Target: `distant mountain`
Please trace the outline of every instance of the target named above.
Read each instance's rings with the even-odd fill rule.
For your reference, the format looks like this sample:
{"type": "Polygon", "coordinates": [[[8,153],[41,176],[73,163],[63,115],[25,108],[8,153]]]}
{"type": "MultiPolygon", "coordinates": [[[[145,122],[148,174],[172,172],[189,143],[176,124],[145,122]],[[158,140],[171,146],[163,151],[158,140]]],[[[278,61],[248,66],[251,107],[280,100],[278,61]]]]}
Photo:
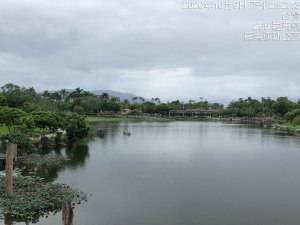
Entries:
{"type": "Polygon", "coordinates": [[[127,99],[131,102],[133,97],[136,97],[136,95],[129,93],[124,93],[111,90],[94,90],[96,91],[91,91],[91,93],[93,93],[97,95],[102,95],[104,93],[108,93],[110,96],[114,96],[120,98],[120,100],[124,100],[127,99]]]}

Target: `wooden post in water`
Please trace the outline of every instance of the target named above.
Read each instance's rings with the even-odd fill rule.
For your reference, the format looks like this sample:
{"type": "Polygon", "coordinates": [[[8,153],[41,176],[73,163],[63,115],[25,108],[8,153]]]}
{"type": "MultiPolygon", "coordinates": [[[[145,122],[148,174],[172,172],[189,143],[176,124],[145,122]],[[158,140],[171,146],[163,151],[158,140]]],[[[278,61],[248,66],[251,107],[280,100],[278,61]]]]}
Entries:
{"type": "Polygon", "coordinates": [[[7,197],[9,197],[12,195],[13,191],[13,161],[14,153],[17,149],[17,145],[16,144],[8,143],[6,153],[5,174],[6,172],[5,183],[5,192],[7,197]]]}
{"type": "Polygon", "coordinates": [[[62,219],[63,225],[73,225],[73,219],[74,215],[73,212],[73,208],[71,207],[71,203],[68,201],[67,201],[63,203],[62,208],[62,219]]]}
{"type": "Polygon", "coordinates": [[[13,221],[11,219],[9,215],[5,214],[4,217],[4,225],[13,225],[13,221]]]}

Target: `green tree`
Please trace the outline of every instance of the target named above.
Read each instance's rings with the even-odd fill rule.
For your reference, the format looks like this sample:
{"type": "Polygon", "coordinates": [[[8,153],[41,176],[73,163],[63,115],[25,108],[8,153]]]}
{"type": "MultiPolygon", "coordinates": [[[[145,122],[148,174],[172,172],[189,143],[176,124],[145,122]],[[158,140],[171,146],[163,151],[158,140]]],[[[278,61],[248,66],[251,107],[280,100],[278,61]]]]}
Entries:
{"type": "Polygon", "coordinates": [[[78,87],[79,88],[77,88],[72,92],[68,95],[68,100],[73,100],[71,99],[79,98],[83,96],[83,92],[84,90],[78,87]]]}
{"type": "Polygon", "coordinates": [[[88,97],[83,97],[81,98],[81,102],[79,106],[83,107],[84,111],[84,112],[89,113],[98,113],[101,109],[101,99],[99,97],[93,96],[86,96],[88,97]]]}
{"type": "Polygon", "coordinates": [[[124,102],[124,108],[127,109],[128,109],[129,105],[130,104],[128,99],[126,99],[122,102],[124,102]]]}
{"type": "Polygon", "coordinates": [[[131,110],[128,114],[128,115],[137,116],[138,116],[138,117],[142,115],[142,111],[137,109],[135,109],[131,110]]]}
{"type": "Polygon", "coordinates": [[[178,100],[174,101],[173,101],[168,104],[169,109],[172,110],[180,110],[182,107],[181,102],[178,100]]]}
{"type": "Polygon", "coordinates": [[[7,106],[7,99],[5,95],[0,93],[0,106],[7,106]]]}
{"type": "Polygon", "coordinates": [[[275,101],[273,100],[269,97],[267,98],[261,98],[262,110],[262,115],[265,116],[272,116],[274,112],[273,111],[273,105],[275,101]]]}
{"type": "Polygon", "coordinates": [[[230,115],[242,116],[242,111],[244,102],[242,98],[240,98],[236,101],[231,101],[227,107],[227,113],[232,114],[230,115]]]}
{"type": "Polygon", "coordinates": [[[292,122],[290,121],[294,121],[293,120],[296,116],[300,115],[300,109],[295,109],[289,112],[285,115],[286,120],[292,122]]]}
{"type": "Polygon", "coordinates": [[[39,112],[35,112],[31,113],[32,117],[34,121],[35,126],[42,129],[48,129],[52,133],[56,131],[60,128],[63,127],[63,122],[59,115],[53,112],[45,111],[37,111],[39,112]]]}
{"type": "Polygon", "coordinates": [[[217,110],[221,110],[224,109],[224,105],[220,103],[211,103],[210,105],[209,103],[209,108],[217,110]]]}
{"type": "Polygon", "coordinates": [[[297,115],[293,120],[292,124],[293,123],[295,125],[300,125],[300,115],[297,115]]]}
{"type": "Polygon", "coordinates": [[[296,116],[293,120],[293,124],[296,125],[300,125],[300,115],[296,116]]]}
{"type": "Polygon", "coordinates": [[[81,138],[89,134],[89,128],[85,120],[85,117],[80,115],[76,113],[68,113],[63,116],[64,118],[64,129],[66,130],[66,134],[69,140],[73,140],[75,138],[81,138]]]}
{"type": "Polygon", "coordinates": [[[105,92],[103,93],[102,94],[100,97],[102,100],[106,100],[106,102],[109,98],[109,94],[105,92]]]}
{"type": "Polygon", "coordinates": [[[56,101],[61,101],[62,99],[62,97],[59,91],[56,91],[50,94],[50,99],[56,101]]]}
{"type": "Polygon", "coordinates": [[[159,105],[156,105],[155,108],[155,112],[158,113],[162,114],[162,115],[166,116],[167,114],[170,110],[167,104],[163,103],[159,105]]]}
{"type": "Polygon", "coordinates": [[[2,89],[2,94],[5,95],[5,96],[7,100],[7,105],[10,107],[18,107],[22,106],[25,102],[34,100],[35,98],[36,100],[37,95],[34,89],[32,88],[27,88],[29,89],[23,88],[21,88],[15,84],[9,83],[0,88],[2,89]]]}
{"type": "Polygon", "coordinates": [[[34,127],[34,123],[32,118],[30,115],[23,111],[19,109],[15,108],[4,107],[0,107],[0,124],[4,125],[8,128],[9,132],[20,130],[32,129],[34,127]]]}
{"type": "Polygon", "coordinates": [[[148,113],[154,113],[155,111],[155,106],[156,106],[154,102],[150,102],[149,101],[145,102],[142,106],[142,108],[143,112],[148,113]]]}
{"type": "Polygon", "coordinates": [[[288,99],[288,97],[279,97],[273,105],[273,109],[276,115],[283,117],[284,116],[290,111],[297,106],[296,105],[296,104],[288,99]]]}
{"type": "Polygon", "coordinates": [[[80,106],[76,106],[73,108],[73,112],[80,114],[84,114],[84,108],[80,106]]]}
{"type": "Polygon", "coordinates": [[[51,94],[48,90],[45,90],[42,95],[42,97],[46,98],[50,98],[51,94]]]}
{"type": "Polygon", "coordinates": [[[14,131],[12,132],[7,134],[0,137],[2,144],[2,149],[6,149],[6,143],[8,142],[17,144],[18,148],[18,155],[21,155],[35,153],[37,152],[37,149],[34,142],[31,137],[30,134],[18,131],[14,131]]]}
{"type": "Polygon", "coordinates": [[[65,89],[61,89],[60,91],[61,99],[64,101],[66,101],[67,97],[68,99],[69,92],[65,89]]]}
{"type": "Polygon", "coordinates": [[[26,112],[41,111],[47,111],[56,112],[60,110],[63,111],[65,110],[61,107],[63,104],[67,104],[68,103],[55,102],[47,98],[40,98],[34,101],[28,101],[23,104],[21,108],[26,112]]]}

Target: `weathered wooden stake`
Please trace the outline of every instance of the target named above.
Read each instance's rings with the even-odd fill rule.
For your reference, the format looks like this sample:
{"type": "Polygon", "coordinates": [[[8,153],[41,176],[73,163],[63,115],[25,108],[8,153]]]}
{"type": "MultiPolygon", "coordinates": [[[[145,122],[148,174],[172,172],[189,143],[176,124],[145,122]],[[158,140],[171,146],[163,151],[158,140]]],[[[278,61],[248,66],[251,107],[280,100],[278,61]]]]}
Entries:
{"type": "Polygon", "coordinates": [[[15,144],[8,143],[6,153],[5,174],[6,172],[5,183],[6,183],[5,190],[6,196],[9,197],[12,195],[13,191],[13,162],[14,152],[17,151],[17,145],[15,144]]]}
{"type": "Polygon", "coordinates": [[[11,219],[9,215],[5,214],[4,217],[4,221],[5,219],[4,224],[5,225],[13,225],[13,221],[11,219]]]}
{"type": "Polygon", "coordinates": [[[62,219],[63,225],[73,225],[73,218],[74,216],[73,211],[73,207],[72,209],[71,204],[69,201],[65,201],[67,202],[63,203],[62,208],[62,219]]]}

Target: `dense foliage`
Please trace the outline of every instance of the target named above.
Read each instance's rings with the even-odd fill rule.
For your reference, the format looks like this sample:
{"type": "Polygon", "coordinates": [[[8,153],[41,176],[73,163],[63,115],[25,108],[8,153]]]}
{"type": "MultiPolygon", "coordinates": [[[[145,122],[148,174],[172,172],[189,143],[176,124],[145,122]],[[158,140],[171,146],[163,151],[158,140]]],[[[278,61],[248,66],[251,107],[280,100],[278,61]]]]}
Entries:
{"type": "Polygon", "coordinates": [[[285,115],[286,120],[292,122],[295,117],[300,115],[300,108],[296,109],[295,109],[289,112],[285,115]]]}
{"type": "Polygon", "coordinates": [[[275,100],[268,98],[254,99],[250,97],[244,99],[240,98],[229,103],[227,107],[219,103],[211,103],[201,97],[197,100],[192,100],[184,101],[176,100],[164,103],[158,97],[147,99],[138,96],[131,99],[126,99],[122,101],[118,98],[104,93],[100,95],[96,95],[88,91],[78,88],[71,90],[62,89],[58,91],[50,91],[46,90],[42,93],[37,93],[31,86],[30,88],[20,87],[12,83],[8,83],[2,87],[2,93],[0,93],[0,124],[4,124],[10,130],[18,130],[30,127],[33,121],[36,128],[55,133],[62,128],[67,131],[68,138],[81,137],[86,135],[88,128],[83,125],[83,117],[78,116],[78,114],[82,115],[113,116],[122,114],[126,116],[139,116],[143,114],[159,116],[167,116],[171,110],[187,110],[191,109],[212,110],[217,110],[220,116],[258,117],[277,117],[292,122],[295,117],[300,114],[300,101],[296,102],[292,101],[286,97],[279,97],[275,100]],[[76,116],[72,115],[70,113],[76,113],[76,116]],[[66,120],[70,123],[68,126],[66,120]]]}
{"type": "Polygon", "coordinates": [[[279,97],[276,101],[269,98],[262,98],[261,101],[249,97],[246,99],[241,98],[236,101],[232,101],[227,107],[227,108],[222,111],[222,114],[228,115],[239,116],[259,116],[263,117],[270,116],[275,116],[284,118],[286,116],[287,119],[291,121],[300,110],[300,106],[299,102],[297,103],[290,100],[286,97],[279,97]]]}
{"type": "Polygon", "coordinates": [[[62,127],[66,130],[66,134],[68,138],[68,139],[81,138],[89,134],[89,125],[88,127],[86,123],[84,117],[76,113],[67,113],[62,117],[64,121],[64,127],[62,127]]]}
{"type": "Polygon", "coordinates": [[[0,125],[6,127],[9,133],[0,135],[1,144],[0,145],[3,152],[5,150],[7,141],[18,145],[18,154],[22,155],[36,152],[37,138],[41,135],[43,136],[47,134],[55,134],[55,143],[60,144],[63,140],[63,133],[65,132],[67,139],[81,138],[87,135],[89,131],[89,127],[85,121],[85,117],[76,113],[68,112],[35,111],[28,113],[18,108],[12,108],[5,106],[0,107],[0,125]]]}
{"type": "Polygon", "coordinates": [[[31,114],[33,118],[35,126],[42,129],[46,129],[52,132],[56,131],[58,129],[63,126],[63,121],[61,117],[57,114],[53,112],[45,111],[39,111],[35,112],[32,112],[31,114]]]}
{"type": "Polygon", "coordinates": [[[0,107],[0,124],[5,125],[8,129],[10,131],[23,130],[30,129],[34,127],[34,125],[32,117],[25,112],[19,109],[15,108],[4,107],[0,107]]]}
{"type": "Polygon", "coordinates": [[[295,117],[292,122],[294,125],[300,125],[300,115],[299,115],[295,117]]]}
{"type": "Polygon", "coordinates": [[[5,196],[4,191],[4,186],[5,180],[3,176],[0,177],[0,214],[4,215],[9,218],[13,221],[18,222],[24,222],[37,223],[40,217],[47,215],[50,213],[55,213],[61,210],[63,203],[67,201],[72,203],[73,206],[87,200],[87,195],[80,191],[71,189],[69,186],[62,184],[45,183],[41,178],[35,177],[30,177],[18,175],[19,176],[14,177],[14,190],[13,195],[9,198],[5,196]]]}
{"type": "Polygon", "coordinates": [[[5,150],[6,148],[6,143],[10,142],[11,143],[17,144],[18,148],[18,155],[21,155],[33,153],[37,152],[37,149],[35,143],[32,138],[28,134],[19,132],[11,132],[7,134],[0,137],[1,141],[2,144],[1,149],[5,150]]]}

